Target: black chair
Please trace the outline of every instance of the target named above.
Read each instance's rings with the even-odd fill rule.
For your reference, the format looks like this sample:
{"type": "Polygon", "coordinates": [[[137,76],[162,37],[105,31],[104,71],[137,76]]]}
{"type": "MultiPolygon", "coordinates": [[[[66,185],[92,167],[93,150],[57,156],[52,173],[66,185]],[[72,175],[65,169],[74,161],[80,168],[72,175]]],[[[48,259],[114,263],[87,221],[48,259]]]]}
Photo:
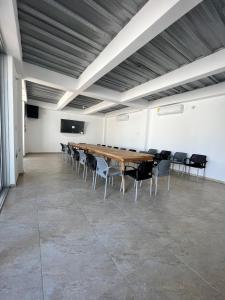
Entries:
{"type": "Polygon", "coordinates": [[[171,151],[166,150],[162,150],[160,153],[156,153],[154,158],[156,162],[158,162],[162,160],[170,160],[171,156],[171,151]]]}
{"type": "Polygon", "coordinates": [[[152,184],[153,166],[153,161],[142,161],[137,168],[133,168],[132,170],[126,170],[125,168],[124,175],[127,175],[131,177],[135,180],[135,201],[137,200],[138,186],[138,182],[141,181],[141,182],[144,180],[150,179],[150,188],[149,193],[150,191],[150,196],[151,198],[152,188],[152,184]]]}
{"type": "Polygon", "coordinates": [[[101,146],[105,147],[107,145],[102,144],[101,146]]]}
{"type": "Polygon", "coordinates": [[[86,156],[86,168],[85,181],[87,181],[87,173],[88,169],[92,171],[92,189],[94,189],[95,176],[97,164],[97,161],[95,156],[89,153],[87,153],[86,156]]]}
{"type": "Polygon", "coordinates": [[[129,149],[129,151],[133,152],[137,152],[136,151],[135,149],[129,149]]]}
{"type": "Polygon", "coordinates": [[[172,168],[173,170],[175,165],[179,165],[179,170],[178,170],[180,173],[180,166],[183,166],[183,172],[184,174],[185,165],[184,165],[186,161],[187,157],[187,153],[181,152],[175,152],[175,153],[172,158],[171,160],[172,166],[172,168]]]}
{"type": "Polygon", "coordinates": [[[73,165],[76,164],[76,173],[78,169],[78,164],[80,157],[79,152],[74,148],[72,148],[72,153],[73,165]]]}
{"type": "Polygon", "coordinates": [[[108,148],[112,148],[112,146],[111,145],[107,145],[108,148]]]}
{"type": "Polygon", "coordinates": [[[158,152],[158,150],[156,149],[152,149],[152,148],[148,150],[148,153],[152,155],[156,155],[158,152]]]}
{"type": "Polygon", "coordinates": [[[114,146],[113,147],[114,149],[118,149],[120,147],[114,146]]]}
{"type": "Polygon", "coordinates": [[[64,153],[65,153],[66,149],[66,145],[65,145],[62,143],[60,143],[61,147],[61,152],[64,153]]]}
{"type": "Polygon", "coordinates": [[[127,148],[120,147],[120,150],[127,150],[127,148]]]}
{"type": "Polygon", "coordinates": [[[203,177],[205,177],[205,170],[207,162],[207,158],[206,155],[196,154],[192,154],[190,158],[187,158],[184,164],[185,166],[186,167],[184,168],[189,167],[189,171],[188,172],[190,176],[190,169],[193,168],[197,168],[197,178],[198,180],[199,173],[199,169],[203,169],[203,177]]]}

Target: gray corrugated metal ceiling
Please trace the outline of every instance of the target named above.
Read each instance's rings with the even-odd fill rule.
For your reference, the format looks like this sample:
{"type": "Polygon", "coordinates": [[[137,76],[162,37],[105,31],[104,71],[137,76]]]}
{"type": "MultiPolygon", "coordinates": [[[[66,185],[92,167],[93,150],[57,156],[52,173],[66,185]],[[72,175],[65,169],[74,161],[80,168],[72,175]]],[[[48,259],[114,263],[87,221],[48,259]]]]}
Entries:
{"type": "Polygon", "coordinates": [[[85,109],[97,104],[101,103],[103,101],[101,100],[92,98],[81,95],[79,95],[67,105],[67,106],[79,109],[85,109]]]}
{"type": "Polygon", "coordinates": [[[64,91],[50,87],[49,87],[35,83],[28,81],[26,81],[26,86],[28,102],[30,101],[28,100],[33,100],[51,103],[55,103],[56,104],[64,94],[66,92],[64,91]]]}
{"type": "Polygon", "coordinates": [[[23,55],[23,60],[36,65],[74,77],[78,77],[83,71],[96,57],[114,37],[128,22],[147,1],[147,0],[70,0],[18,0],[18,11],[21,35],[23,55]]]}
{"type": "Polygon", "coordinates": [[[176,94],[180,94],[185,92],[194,90],[200,88],[205,87],[219,83],[225,81],[225,72],[223,72],[212,76],[206,77],[200,80],[195,81],[182,85],[178,86],[174,88],[168,89],[164,91],[154,94],[145,97],[143,98],[149,101],[156,100],[164,97],[171,96],[176,94]]]}
{"type": "Polygon", "coordinates": [[[128,106],[120,104],[100,111],[99,112],[104,114],[115,111],[120,110],[127,107],[128,106]]]}
{"type": "Polygon", "coordinates": [[[225,0],[205,0],[159,35],[122,63],[95,83],[96,84],[123,92],[142,83],[155,78],[176,69],[197,59],[208,55],[220,49],[225,47],[225,0]]]}

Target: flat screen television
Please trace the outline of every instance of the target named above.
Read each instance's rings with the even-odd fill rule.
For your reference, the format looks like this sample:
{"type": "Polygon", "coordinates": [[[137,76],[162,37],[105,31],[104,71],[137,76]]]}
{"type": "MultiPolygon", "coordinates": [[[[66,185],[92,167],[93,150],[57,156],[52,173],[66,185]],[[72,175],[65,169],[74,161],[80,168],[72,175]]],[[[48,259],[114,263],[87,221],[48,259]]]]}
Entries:
{"type": "Polygon", "coordinates": [[[39,115],[39,107],[37,106],[35,106],[27,104],[26,107],[26,116],[29,118],[33,118],[38,119],[39,115]]]}
{"type": "Polygon", "coordinates": [[[82,121],[69,120],[65,119],[61,119],[61,133],[72,133],[83,134],[84,132],[84,122],[82,121]]]}

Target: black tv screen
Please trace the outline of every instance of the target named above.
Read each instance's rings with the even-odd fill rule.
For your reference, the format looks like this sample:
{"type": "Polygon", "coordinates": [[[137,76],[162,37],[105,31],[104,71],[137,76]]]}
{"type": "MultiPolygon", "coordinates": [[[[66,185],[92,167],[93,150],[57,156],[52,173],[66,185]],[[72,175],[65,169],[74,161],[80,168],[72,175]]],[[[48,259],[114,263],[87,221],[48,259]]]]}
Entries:
{"type": "Polygon", "coordinates": [[[38,119],[39,115],[39,108],[38,106],[28,105],[27,103],[26,108],[26,116],[29,118],[34,118],[38,119]]]}
{"type": "Polygon", "coordinates": [[[71,120],[61,119],[61,133],[76,133],[83,134],[84,132],[84,123],[83,121],[79,121],[71,120]]]}

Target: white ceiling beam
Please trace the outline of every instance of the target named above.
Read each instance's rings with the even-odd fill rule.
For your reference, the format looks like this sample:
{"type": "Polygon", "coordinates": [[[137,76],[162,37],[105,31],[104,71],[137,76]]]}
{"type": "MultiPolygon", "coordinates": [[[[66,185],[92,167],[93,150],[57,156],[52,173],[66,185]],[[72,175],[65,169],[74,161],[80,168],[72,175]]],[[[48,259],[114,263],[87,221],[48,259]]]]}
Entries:
{"type": "Polygon", "coordinates": [[[51,87],[67,91],[76,91],[77,85],[77,81],[76,79],[66,75],[61,74],[57,72],[46,69],[29,63],[23,62],[23,79],[26,80],[51,87]]]}
{"type": "MultiPolygon", "coordinates": [[[[77,91],[77,80],[69,76],[61,74],[57,72],[46,69],[29,63],[23,62],[23,79],[39,84],[63,90],[66,92],[59,101],[57,105],[57,109],[60,109],[72,101],[75,97],[79,95],[77,91]],[[63,106],[60,105],[63,104],[63,106]]],[[[118,104],[121,98],[122,93],[106,88],[97,85],[93,85],[87,89],[79,94],[89,97],[105,101],[109,101],[118,104]]],[[[138,101],[138,103],[133,103],[127,104],[132,107],[148,107],[148,103],[145,99],[138,101]]],[[[98,112],[98,105],[94,111],[98,112]]]]}
{"type": "MultiPolygon", "coordinates": [[[[191,0],[187,1],[177,0],[149,0],[143,7],[128,23],[105,48],[89,66],[85,70],[78,79],[78,89],[70,99],[74,99],[78,95],[82,93],[100,78],[110,71],[128,57],[134,53],[143,46],[185,14],[202,1],[203,0],[191,0]]],[[[58,104],[58,109],[61,109],[69,103],[69,99],[60,100],[58,104]]]]}
{"type": "Polygon", "coordinates": [[[219,97],[225,97],[225,82],[223,82],[207,87],[205,87],[175,95],[170,96],[150,102],[149,107],[151,109],[163,106],[188,102],[203,100],[211,99],[215,99],[219,97]]]}
{"type": "Polygon", "coordinates": [[[46,109],[52,110],[56,110],[57,108],[57,104],[47,102],[34,100],[30,99],[28,101],[29,106],[30,105],[32,105],[40,107],[46,109]]]}
{"type": "Polygon", "coordinates": [[[5,47],[6,53],[9,55],[14,57],[16,65],[17,70],[20,74],[21,70],[22,64],[22,54],[21,41],[18,18],[17,5],[17,4],[16,0],[1,0],[0,3],[0,27],[3,40],[5,47]]]}
{"type": "Polygon", "coordinates": [[[191,0],[187,1],[179,0],[149,0],[140,10],[103,50],[97,57],[85,70],[81,75],[79,79],[78,88],[80,92],[87,88],[135,52],[181,17],[202,1],[203,0],[191,0]]]}
{"type": "Polygon", "coordinates": [[[66,105],[71,102],[74,98],[74,97],[78,96],[78,94],[70,91],[69,91],[65,92],[65,93],[58,102],[57,105],[57,110],[59,110],[62,108],[59,109],[59,108],[61,104],[62,103],[66,103],[66,105]]]}
{"type": "Polygon", "coordinates": [[[97,85],[93,85],[91,86],[79,94],[89,97],[94,98],[101,100],[116,102],[119,102],[121,98],[121,92],[115,91],[111,89],[103,87],[97,85]]]}
{"type": "Polygon", "coordinates": [[[113,102],[106,101],[102,102],[86,109],[83,112],[83,114],[87,115],[96,113],[101,111],[102,110],[106,109],[110,107],[112,107],[116,105],[114,102],[113,102]]]}
{"type": "Polygon", "coordinates": [[[106,118],[113,117],[123,114],[127,114],[137,112],[141,110],[137,108],[128,107],[126,108],[125,108],[118,110],[107,113],[105,115],[106,118]]]}
{"type": "Polygon", "coordinates": [[[22,101],[27,102],[27,94],[25,80],[22,79],[22,101]]]}
{"type": "Polygon", "coordinates": [[[147,82],[131,89],[123,93],[122,98],[122,104],[146,96],[174,87],[190,82],[212,75],[221,72],[225,71],[225,59],[224,61],[225,53],[225,48],[219,51],[200,59],[179,68],[147,82]]]}

